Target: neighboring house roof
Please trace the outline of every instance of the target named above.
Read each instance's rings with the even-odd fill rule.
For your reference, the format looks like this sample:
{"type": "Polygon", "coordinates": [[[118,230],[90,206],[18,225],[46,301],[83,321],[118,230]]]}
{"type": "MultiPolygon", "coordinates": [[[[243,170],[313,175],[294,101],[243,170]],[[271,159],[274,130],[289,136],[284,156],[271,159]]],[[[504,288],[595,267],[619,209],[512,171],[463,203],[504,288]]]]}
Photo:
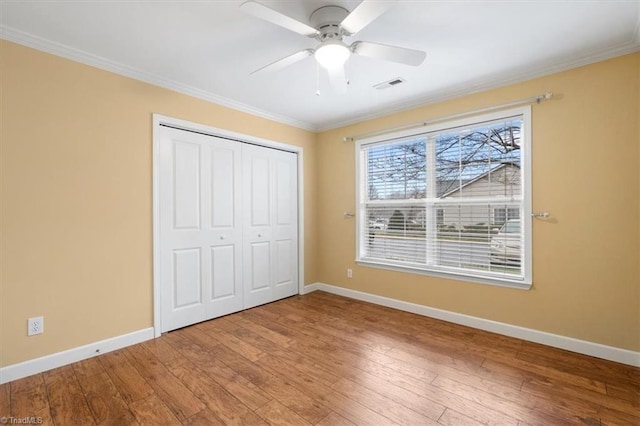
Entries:
{"type": "Polygon", "coordinates": [[[507,167],[513,167],[520,168],[519,165],[513,162],[503,162],[488,171],[470,179],[462,180],[458,179],[454,180],[446,180],[438,182],[438,198],[445,198],[484,178],[489,176],[489,175],[507,167]]]}

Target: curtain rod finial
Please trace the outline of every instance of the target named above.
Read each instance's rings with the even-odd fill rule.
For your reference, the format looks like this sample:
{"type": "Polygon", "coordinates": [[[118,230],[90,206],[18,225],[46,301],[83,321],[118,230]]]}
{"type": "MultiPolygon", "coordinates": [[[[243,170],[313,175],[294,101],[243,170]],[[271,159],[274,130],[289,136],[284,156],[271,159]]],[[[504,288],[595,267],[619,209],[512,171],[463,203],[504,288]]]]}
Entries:
{"type": "Polygon", "coordinates": [[[538,104],[542,102],[543,101],[551,99],[553,97],[553,93],[551,92],[547,92],[542,95],[538,96],[536,99],[536,103],[538,104]]]}

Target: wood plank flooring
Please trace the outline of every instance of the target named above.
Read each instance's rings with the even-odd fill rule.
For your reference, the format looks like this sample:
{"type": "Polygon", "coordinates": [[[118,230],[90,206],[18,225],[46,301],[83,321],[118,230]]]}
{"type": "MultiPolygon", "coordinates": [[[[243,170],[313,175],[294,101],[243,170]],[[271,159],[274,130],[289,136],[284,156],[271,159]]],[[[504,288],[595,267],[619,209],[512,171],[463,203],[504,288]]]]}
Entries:
{"type": "Polygon", "coordinates": [[[168,333],[157,339],[0,386],[0,416],[22,420],[30,416],[52,425],[214,425],[237,424],[260,425],[508,425],[640,425],[640,369],[402,312],[321,292],[298,296],[168,333]]]}

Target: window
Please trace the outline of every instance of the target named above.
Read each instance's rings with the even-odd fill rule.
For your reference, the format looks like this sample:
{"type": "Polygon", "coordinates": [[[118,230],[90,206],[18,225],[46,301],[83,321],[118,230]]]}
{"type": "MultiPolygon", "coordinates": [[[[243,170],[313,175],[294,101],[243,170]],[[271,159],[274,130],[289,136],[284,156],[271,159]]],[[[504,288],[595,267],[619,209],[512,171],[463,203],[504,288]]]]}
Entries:
{"type": "Polygon", "coordinates": [[[357,142],[358,195],[359,205],[357,259],[362,264],[520,287],[527,287],[531,283],[530,218],[530,197],[529,161],[530,153],[529,123],[530,111],[530,107],[425,127],[418,133],[414,130],[357,142]]]}
{"type": "Polygon", "coordinates": [[[499,224],[503,224],[510,220],[519,219],[519,215],[520,211],[518,208],[495,208],[494,211],[494,223],[499,224]]]}

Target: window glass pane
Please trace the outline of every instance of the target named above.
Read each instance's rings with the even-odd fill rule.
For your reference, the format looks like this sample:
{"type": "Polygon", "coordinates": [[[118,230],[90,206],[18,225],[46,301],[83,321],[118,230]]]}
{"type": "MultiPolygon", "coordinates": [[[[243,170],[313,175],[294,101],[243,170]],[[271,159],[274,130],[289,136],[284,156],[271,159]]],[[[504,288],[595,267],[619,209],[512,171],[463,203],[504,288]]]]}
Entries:
{"type": "Polygon", "coordinates": [[[520,166],[521,162],[521,119],[513,119],[443,132],[435,135],[436,155],[437,195],[441,198],[505,196],[506,197],[521,196],[520,166]]]}
{"type": "Polygon", "coordinates": [[[497,234],[493,236],[490,242],[490,262],[493,270],[502,272],[508,274],[518,275],[522,273],[524,252],[523,249],[523,233],[521,220],[516,219],[511,219],[504,224],[497,234]]]}
{"type": "Polygon", "coordinates": [[[521,261],[523,257],[520,220],[511,219],[505,223],[504,216],[498,216],[496,224],[496,212],[519,211],[519,208],[511,207],[507,205],[496,206],[495,204],[479,205],[461,204],[457,205],[448,205],[444,210],[448,223],[438,224],[437,243],[433,248],[432,256],[434,265],[440,266],[466,269],[481,272],[493,272],[519,277],[522,273],[521,261]]]}
{"type": "Polygon", "coordinates": [[[374,200],[422,199],[426,197],[426,150],[425,139],[422,138],[369,148],[367,154],[367,199],[374,200]]]}
{"type": "Polygon", "coordinates": [[[525,205],[522,164],[527,164],[522,157],[527,143],[523,139],[523,115],[490,121],[485,120],[472,124],[385,142],[361,145],[360,166],[362,173],[359,188],[360,199],[358,259],[382,265],[404,266],[414,269],[516,282],[528,279],[526,260],[522,218],[525,205]]]}
{"type": "Polygon", "coordinates": [[[362,250],[365,257],[376,260],[389,260],[414,264],[426,264],[425,248],[426,228],[426,208],[422,205],[403,205],[383,206],[369,206],[366,210],[368,220],[364,225],[365,229],[361,229],[361,235],[367,236],[362,243],[362,250]]]}

